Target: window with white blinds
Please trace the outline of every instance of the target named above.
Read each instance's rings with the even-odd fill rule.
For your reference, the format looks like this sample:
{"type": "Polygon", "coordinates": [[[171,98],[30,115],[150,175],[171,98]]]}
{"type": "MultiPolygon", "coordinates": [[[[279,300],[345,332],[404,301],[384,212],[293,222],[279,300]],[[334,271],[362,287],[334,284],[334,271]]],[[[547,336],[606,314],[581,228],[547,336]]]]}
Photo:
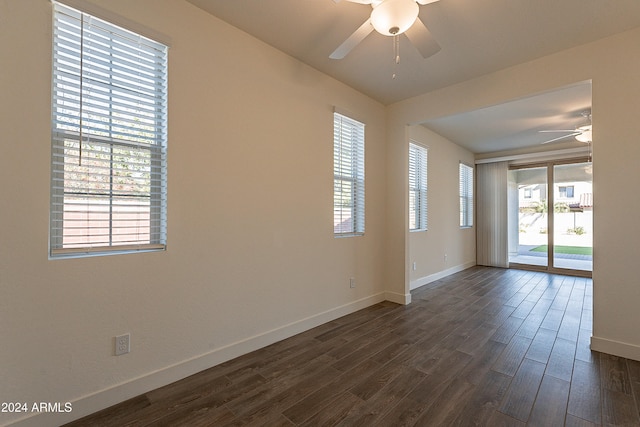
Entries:
{"type": "Polygon", "coordinates": [[[364,185],[364,124],[338,113],[334,113],[334,235],[338,236],[359,235],[364,233],[365,207],[364,198],[365,194],[364,185]]]}
{"type": "Polygon", "coordinates": [[[50,255],[57,256],[124,251],[164,249],[166,243],[166,172],[167,114],[167,47],[154,41],[54,1],[52,108],[52,166],[50,232],[50,255]]]}
{"type": "Polygon", "coordinates": [[[462,163],[459,163],[459,186],[460,208],[460,227],[473,227],[473,173],[474,171],[472,167],[462,163]]]}
{"type": "Polygon", "coordinates": [[[427,230],[427,154],[428,156],[427,148],[410,142],[409,147],[409,227],[410,231],[427,230]]]}

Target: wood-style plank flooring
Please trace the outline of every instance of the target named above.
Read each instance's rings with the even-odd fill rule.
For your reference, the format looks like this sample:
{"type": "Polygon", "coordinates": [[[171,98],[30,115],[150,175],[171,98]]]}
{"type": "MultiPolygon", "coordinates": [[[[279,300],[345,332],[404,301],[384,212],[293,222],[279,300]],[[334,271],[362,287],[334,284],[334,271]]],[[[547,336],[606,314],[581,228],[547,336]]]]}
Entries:
{"type": "Polygon", "coordinates": [[[69,424],[73,426],[395,426],[640,426],[640,362],[589,351],[592,322],[592,279],[475,266],[413,291],[413,303],[405,306],[384,302],[336,320],[69,424]]]}

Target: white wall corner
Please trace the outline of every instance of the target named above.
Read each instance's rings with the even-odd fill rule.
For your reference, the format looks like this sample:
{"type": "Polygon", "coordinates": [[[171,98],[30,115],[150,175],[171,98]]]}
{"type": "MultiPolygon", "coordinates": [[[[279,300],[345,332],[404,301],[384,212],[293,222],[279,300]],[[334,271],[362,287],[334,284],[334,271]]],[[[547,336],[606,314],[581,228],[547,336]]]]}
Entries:
{"type": "Polygon", "coordinates": [[[467,269],[476,266],[476,261],[471,261],[447,269],[442,271],[425,276],[421,277],[410,282],[410,290],[413,290],[430,283],[450,275],[467,269]]]}
{"type": "Polygon", "coordinates": [[[592,336],[590,346],[591,350],[597,351],[633,360],[640,361],[640,346],[599,337],[592,336]]]}
{"type": "Polygon", "coordinates": [[[403,305],[407,305],[411,303],[411,293],[403,294],[388,291],[386,292],[385,293],[385,300],[395,303],[403,305]]]}

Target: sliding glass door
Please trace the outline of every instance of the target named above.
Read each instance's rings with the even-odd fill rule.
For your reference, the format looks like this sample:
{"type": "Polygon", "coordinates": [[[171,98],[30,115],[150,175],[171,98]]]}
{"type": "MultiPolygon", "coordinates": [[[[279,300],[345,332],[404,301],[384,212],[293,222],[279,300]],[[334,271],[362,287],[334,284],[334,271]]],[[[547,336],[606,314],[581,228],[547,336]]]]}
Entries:
{"type": "Polygon", "coordinates": [[[547,205],[548,201],[547,180],[548,174],[546,166],[515,169],[509,171],[509,195],[508,199],[509,211],[509,263],[540,266],[548,266],[548,232],[549,222],[547,205]]]}
{"type": "Polygon", "coordinates": [[[575,163],[577,164],[554,165],[554,208],[553,222],[554,226],[553,241],[553,266],[559,268],[592,271],[593,236],[592,223],[592,172],[591,163],[575,163]]]}
{"type": "Polygon", "coordinates": [[[549,163],[542,165],[512,168],[509,172],[509,262],[515,266],[526,266],[547,271],[564,271],[571,270],[584,273],[592,271],[592,211],[593,207],[591,162],[581,162],[579,163],[549,163]]]}

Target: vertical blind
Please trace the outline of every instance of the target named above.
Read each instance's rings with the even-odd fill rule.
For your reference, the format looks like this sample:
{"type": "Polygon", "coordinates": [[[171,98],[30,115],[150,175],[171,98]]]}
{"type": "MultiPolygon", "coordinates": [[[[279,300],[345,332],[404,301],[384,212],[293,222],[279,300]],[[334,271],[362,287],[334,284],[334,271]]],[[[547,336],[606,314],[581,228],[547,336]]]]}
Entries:
{"type": "Polygon", "coordinates": [[[427,230],[427,148],[410,142],[409,147],[409,230],[427,230]]]}
{"type": "Polygon", "coordinates": [[[460,227],[473,227],[473,168],[465,164],[461,163],[459,165],[459,186],[460,208],[460,227]]]}
{"type": "Polygon", "coordinates": [[[336,112],[334,116],[334,235],[348,235],[364,233],[364,194],[364,124],[336,112]]]}
{"type": "Polygon", "coordinates": [[[52,110],[52,164],[50,238],[52,256],[66,253],[163,248],[166,243],[166,155],[167,133],[167,47],[159,43],[66,6],[54,2],[52,110]]]}
{"type": "Polygon", "coordinates": [[[476,168],[476,187],[477,191],[476,228],[477,264],[504,268],[508,267],[508,161],[494,163],[478,164],[476,168]]]}

